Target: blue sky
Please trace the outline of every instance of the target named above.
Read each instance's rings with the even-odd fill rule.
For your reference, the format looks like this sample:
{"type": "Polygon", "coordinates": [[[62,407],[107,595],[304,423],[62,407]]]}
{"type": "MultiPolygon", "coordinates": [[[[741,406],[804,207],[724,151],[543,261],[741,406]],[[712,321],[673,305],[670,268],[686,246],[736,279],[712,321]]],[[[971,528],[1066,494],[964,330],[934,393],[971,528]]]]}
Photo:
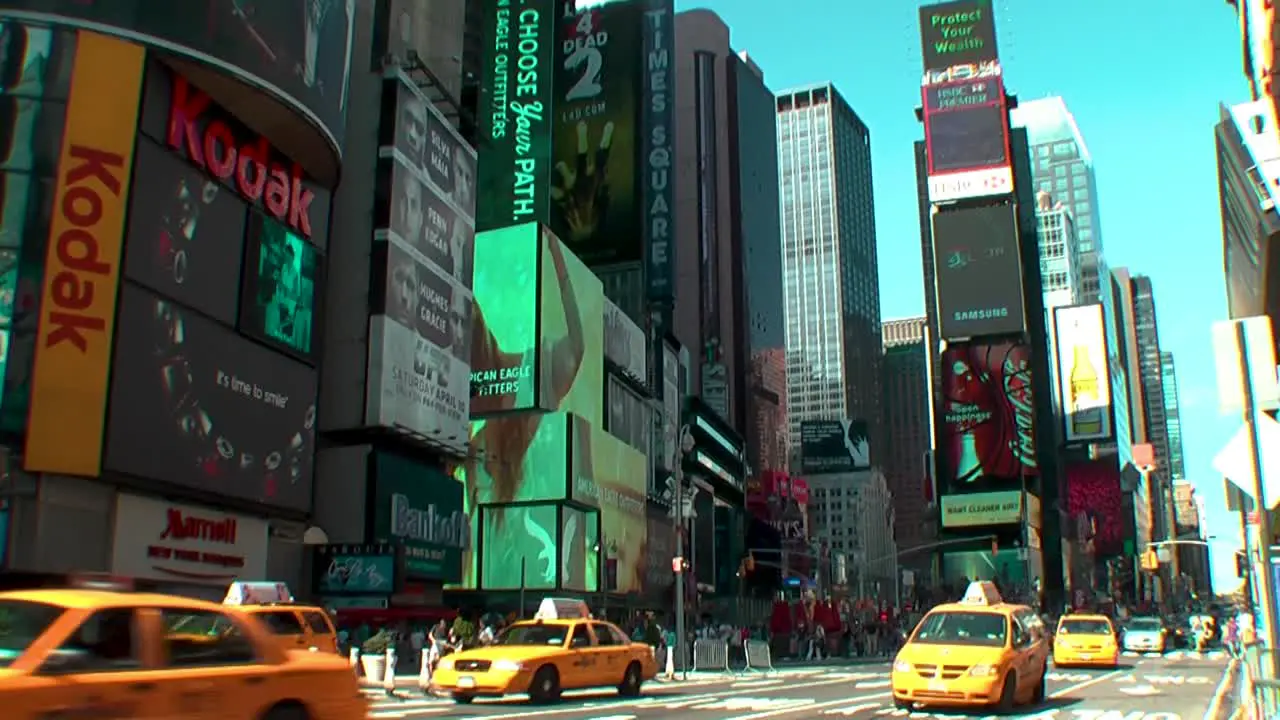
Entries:
{"type": "MultiPolygon", "coordinates": [[[[1215,589],[1235,588],[1233,549],[1239,545],[1238,522],[1225,511],[1221,478],[1212,468],[1213,457],[1239,427],[1239,419],[1218,414],[1209,326],[1226,315],[1213,128],[1220,104],[1249,100],[1235,11],[1220,0],[1190,0],[1172,5],[1154,0],[1079,0],[1069,3],[1034,0],[995,0],[999,51],[1009,91],[1026,100],[1055,94],[1064,97],[1084,136],[1095,163],[1107,264],[1150,276],[1154,283],[1162,349],[1174,352],[1179,378],[1186,472],[1208,504],[1208,532],[1227,541],[1214,544],[1215,589]]],[[[922,315],[924,302],[912,143],[923,136],[913,110],[919,104],[920,52],[916,2],[828,0],[676,0],[676,9],[711,8],[730,26],[733,48],[747,51],[761,67],[772,90],[830,79],[871,129],[882,310],[885,318],[922,315]]]]}

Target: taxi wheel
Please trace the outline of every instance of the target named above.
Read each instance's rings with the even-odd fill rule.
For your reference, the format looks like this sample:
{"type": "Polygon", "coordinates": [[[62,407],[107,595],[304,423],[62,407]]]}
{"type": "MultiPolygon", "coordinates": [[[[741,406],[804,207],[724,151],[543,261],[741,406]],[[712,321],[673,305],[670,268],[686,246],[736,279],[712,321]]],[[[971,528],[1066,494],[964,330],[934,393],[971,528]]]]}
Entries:
{"type": "Polygon", "coordinates": [[[263,716],[263,720],[309,720],[310,716],[306,708],[298,704],[279,704],[272,708],[263,716]]]}
{"type": "Polygon", "coordinates": [[[1042,673],[1032,695],[1032,704],[1038,704],[1044,702],[1046,696],[1047,674],[1047,667],[1042,673]]]}
{"type": "Polygon", "coordinates": [[[1002,688],[1001,695],[996,708],[999,713],[1003,714],[1011,712],[1014,708],[1016,704],[1016,693],[1017,683],[1015,674],[1011,671],[1005,678],[1002,688]]]}
{"type": "Polygon", "coordinates": [[[632,697],[639,696],[641,692],[642,678],[640,665],[633,661],[626,669],[622,680],[618,687],[618,691],[621,696],[632,697]]]}
{"type": "Polygon", "coordinates": [[[473,695],[462,693],[456,693],[452,695],[452,699],[458,704],[470,704],[475,700],[475,696],[473,695]]]}
{"type": "Polygon", "coordinates": [[[548,665],[540,668],[535,674],[530,687],[529,694],[532,700],[536,703],[542,704],[552,702],[559,698],[561,690],[557,670],[552,666],[548,665]]]}

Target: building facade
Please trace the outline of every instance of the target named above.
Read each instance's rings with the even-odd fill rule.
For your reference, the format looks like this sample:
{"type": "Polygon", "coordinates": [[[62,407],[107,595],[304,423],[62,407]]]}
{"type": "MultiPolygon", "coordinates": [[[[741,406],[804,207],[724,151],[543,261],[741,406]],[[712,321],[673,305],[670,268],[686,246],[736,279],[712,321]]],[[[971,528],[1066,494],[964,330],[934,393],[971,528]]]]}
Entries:
{"type": "MultiPolygon", "coordinates": [[[[1123,407],[1116,410],[1118,453],[1122,470],[1127,462],[1132,463],[1132,445],[1148,443],[1145,385],[1142,380],[1132,276],[1124,267],[1111,270],[1112,302],[1112,323],[1108,327],[1114,327],[1114,344],[1116,356],[1114,366],[1119,369],[1121,377],[1113,378],[1113,389],[1123,389],[1123,393],[1115,395],[1126,400],[1123,407]],[[1129,431],[1121,436],[1124,426],[1129,431]]],[[[1131,498],[1135,533],[1135,547],[1142,547],[1155,539],[1151,500],[1151,485],[1145,475],[1139,474],[1132,493],[1126,493],[1126,498],[1131,498]]]]}
{"type": "Polygon", "coordinates": [[[884,474],[877,469],[864,472],[811,475],[808,479],[810,498],[808,510],[810,535],[814,543],[826,546],[833,553],[843,553],[847,560],[849,589],[861,598],[893,599],[897,569],[893,499],[884,474]]]}
{"type": "Polygon", "coordinates": [[[1135,274],[1132,278],[1136,345],[1138,360],[1139,381],[1143,388],[1143,411],[1145,415],[1146,441],[1153,446],[1156,468],[1148,477],[1154,537],[1161,538],[1168,536],[1170,525],[1168,494],[1171,490],[1170,459],[1166,404],[1163,391],[1164,385],[1154,291],[1150,277],[1135,274]]]}
{"type": "Polygon", "coordinates": [[[927,459],[932,443],[931,404],[929,394],[928,340],[927,323],[925,317],[885,320],[882,325],[884,352],[883,386],[886,442],[887,447],[882,465],[892,498],[895,517],[895,542],[904,553],[900,560],[900,566],[916,571],[921,578],[928,579],[935,576],[935,553],[925,550],[917,552],[911,550],[937,541],[937,516],[927,459]]]}
{"type": "MultiPolygon", "coordinates": [[[[1180,585],[1191,593],[1202,598],[1212,597],[1213,589],[1209,547],[1204,544],[1188,544],[1178,546],[1180,585]]],[[[1206,537],[1203,526],[1205,515],[1203,498],[1196,492],[1193,483],[1183,480],[1174,482],[1175,509],[1179,539],[1204,541],[1206,537]]]]}
{"type": "Polygon", "coordinates": [[[793,445],[798,441],[801,421],[854,418],[869,422],[873,463],[883,445],[881,380],[881,332],[869,129],[830,83],[785,90],[776,96],[779,169],[782,204],[783,279],[786,313],[788,417],[793,445]]]}
{"type": "Polygon", "coordinates": [[[1162,389],[1165,405],[1166,431],[1169,453],[1169,478],[1174,482],[1186,479],[1181,427],[1179,391],[1174,357],[1171,352],[1161,351],[1160,358],[1162,389]]]}
{"type": "Polygon", "coordinates": [[[1081,294],[1075,301],[1082,303],[1100,302],[1105,273],[1096,180],[1092,160],[1083,136],[1064,100],[1059,96],[1020,102],[1012,112],[1013,123],[1026,129],[1032,153],[1032,173],[1037,192],[1049,193],[1054,204],[1061,203],[1074,219],[1076,248],[1079,260],[1079,287],[1081,294]]]}
{"type": "Polygon", "coordinates": [[[1037,194],[1037,220],[1044,302],[1046,309],[1077,304],[1082,295],[1081,258],[1074,219],[1069,209],[1059,201],[1054,201],[1051,194],[1043,191],[1037,194]]]}

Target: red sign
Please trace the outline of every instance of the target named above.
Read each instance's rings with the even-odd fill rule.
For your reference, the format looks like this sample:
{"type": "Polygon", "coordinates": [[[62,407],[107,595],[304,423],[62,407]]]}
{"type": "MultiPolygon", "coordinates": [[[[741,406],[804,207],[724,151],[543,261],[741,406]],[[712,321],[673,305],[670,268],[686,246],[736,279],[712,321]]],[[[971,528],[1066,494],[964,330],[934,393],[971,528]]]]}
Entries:
{"type": "Polygon", "coordinates": [[[790,482],[791,486],[791,496],[802,506],[807,506],[809,498],[809,487],[806,479],[800,478],[792,478],[790,482]]]}
{"type": "Polygon", "coordinates": [[[236,544],[237,521],[233,516],[217,520],[202,518],[189,513],[184,515],[182,509],[170,508],[167,512],[167,524],[159,539],[188,540],[199,540],[219,543],[236,544]]]}
{"type": "Polygon", "coordinates": [[[236,190],[251,203],[261,204],[271,216],[308,238],[312,235],[311,207],[315,193],[304,184],[302,169],[295,163],[287,165],[272,158],[276,156],[266,138],[259,136],[250,140],[238,138],[226,119],[219,117],[212,99],[181,76],[174,74],[167,140],[172,149],[183,151],[192,162],[236,190]]]}

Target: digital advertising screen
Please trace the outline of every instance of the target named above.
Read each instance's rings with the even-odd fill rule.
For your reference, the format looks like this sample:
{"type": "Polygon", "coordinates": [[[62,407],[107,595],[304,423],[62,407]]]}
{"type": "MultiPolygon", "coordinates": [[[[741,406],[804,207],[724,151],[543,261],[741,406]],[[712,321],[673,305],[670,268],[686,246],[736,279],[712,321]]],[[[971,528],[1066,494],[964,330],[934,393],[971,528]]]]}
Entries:
{"type": "Polygon", "coordinates": [[[236,324],[248,207],[246,202],[190,164],[147,139],[138,141],[125,248],[125,276],[178,302],[203,312],[228,325],[236,324]]]}
{"type": "Polygon", "coordinates": [[[929,200],[934,203],[945,202],[977,197],[1010,195],[1013,191],[1009,136],[1008,111],[1001,75],[924,86],[923,100],[929,200]]]}
{"type": "Polygon", "coordinates": [[[956,65],[977,63],[998,58],[992,3],[988,0],[959,0],[954,2],[925,5],[919,9],[923,67],[927,70],[948,68],[956,65]]]}
{"type": "Polygon", "coordinates": [[[317,374],[313,369],[245,339],[202,316],[126,282],[122,290],[110,396],[108,432],[104,464],[106,469],[294,510],[310,509],[315,429],[317,374]]]}
{"type": "Polygon", "coordinates": [[[673,0],[644,0],[645,16],[642,31],[642,52],[644,57],[654,59],[642,76],[640,149],[642,186],[641,191],[642,224],[648,297],[667,307],[658,313],[659,336],[672,323],[670,301],[675,291],[675,270],[673,240],[674,183],[671,179],[674,149],[675,125],[674,117],[675,99],[674,65],[669,61],[675,54],[675,9],[673,0]]]}
{"type": "Polygon", "coordinates": [[[539,362],[539,389],[538,405],[544,409],[571,412],[597,425],[603,425],[604,350],[604,295],[601,280],[551,233],[545,233],[542,245],[539,362]]]}
{"type": "Polygon", "coordinates": [[[646,493],[648,485],[647,466],[644,454],[581,417],[573,417],[573,472],[572,500],[587,506],[599,509],[601,518],[601,546],[604,559],[606,580],[605,590],[613,592],[637,592],[642,590],[645,576],[645,545],[647,540],[646,493]]]}
{"type": "Polygon", "coordinates": [[[1019,489],[1014,491],[984,492],[942,496],[940,503],[942,526],[946,528],[976,527],[994,525],[1020,523],[1023,515],[1023,492],[1019,489]]]}
{"type": "Polygon", "coordinates": [[[589,265],[642,261],[644,254],[638,181],[639,109],[643,63],[641,32],[646,28],[645,8],[641,2],[614,2],[588,8],[559,19],[559,45],[556,52],[555,111],[552,132],[552,165],[561,171],[552,174],[551,199],[551,227],[572,252],[589,265]]]}
{"type": "Polygon", "coordinates": [[[471,453],[462,466],[469,511],[482,505],[518,502],[561,501],[567,497],[569,485],[569,416],[563,413],[530,413],[472,421],[471,453]]]}
{"type": "Polygon", "coordinates": [[[1025,322],[1022,270],[1016,206],[1011,203],[980,206],[937,208],[932,215],[932,234],[935,269],[935,286],[941,337],[947,341],[1024,332],[1025,322]]]}
{"type": "Polygon", "coordinates": [[[124,3],[117,0],[0,0],[0,14],[7,10],[40,17],[49,22],[83,27],[106,26],[133,41],[162,46],[167,53],[188,48],[203,62],[210,63],[271,94],[283,92],[281,99],[325,134],[334,152],[343,145],[351,49],[353,3],[336,0],[314,0],[305,4],[275,0],[133,0],[124,3]]]}
{"type": "Polygon", "coordinates": [[[1066,442],[1088,442],[1103,441],[1112,438],[1111,387],[1106,330],[1102,304],[1054,308],[1054,321],[1056,344],[1058,380],[1066,442]]]}
{"type": "Polygon", "coordinates": [[[316,333],[320,327],[318,300],[321,283],[321,258],[316,247],[277,222],[257,213],[250,213],[244,276],[244,288],[240,310],[240,330],[303,359],[313,359],[318,349],[316,333]]]}
{"type": "Polygon", "coordinates": [[[869,470],[871,465],[868,423],[863,420],[804,420],[800,424],[801,444],[801,465],[803,473],[839,473],[869,470]]]}
{"type": "Polygon", "coordinates": [[[478,105],[480,143],[486,149],[478,161],[478,194],[486,199],[478,205],[477,230],[483,231],[536,221],[548,222],[552,172],[551,151],[553,85],[556,75],[558,12],[561,0],[527,0],[515,8],[497,8],[487,13],[483,36],[487,40],[480,82],[478,105]]]}
{"type": "Polygon", "coordinates": [[[558,522],[558,504],[484,507],[481,514],[483,518],[481,572],[480,588],[487,590],[509,590],[523,587],[530,590],[554,589],[557,585],[560,557],[557,542],[561,532],[558,522]]]}
{"type": "Polygon", "coordinates": [[[1028,345],[1005,341],[992,343],[952,344],[944,351],[941,359],[943,388],[940,436],[943,484],[957,490],[1005,489],[1025,476],[1038,476],[1034,430],[1035,399],[1032,394],[1031,355],[1028,345]]]}
{"type": "Polygon", "coordinates": [[[388,595],[395,593],[398,561],[396,545],[384,543],[346,545],[334,544],[314,546],[313,581],[313,591],[319,596],[388,595]]]}
{"type": "Polygon", "coordinates": [[[374,477],[370,479],[368,501],[371,506],[373,524],[372,539],[402,547],[404,573],[413,578],[424,578],[451,583],[461,581],[465,557],[474,547],[474,527],[464,508],[464,490],[460,482],[431,466],[388,452],[375,452],[374,457],[374,477]]]}
{"type": "Polygon", "coordinates": [[[1094,548],[1099,556],[1117,555],[1123,552],[1126,530],[1132,521],[1126,519],[1119,469],[1114,462],[1098,461],[1072,461],[1066,465],[1066,507],[1071,518],[1082,518],[1085,525],[1092,528],[1094,548]]]}
{"type": "Polygon", "coordinates": [[[380,129],[379,199],[375,227],[385,228],[467,289],[472,289],[473,278],[476,153],[409,78],[401,72],[385,81],[383,99],[383,124],[380,129]]]}
{"type": "Polygon", "coordinates": [[[563,516],[560,547],[562,558],[561,585],[564,589],[585,592],[599,592],[600,558],[599,513],[564,506],[561,511],[563,516]]]}
{"type": "Polygon", "coordinates": [[[471,415],[476,416],[502,411],[530,409],[536,406],[538,339],[541,229],[535,222],[522,225],[477,233],[475,243],[475,305],[471,359],[471,415]]]}

